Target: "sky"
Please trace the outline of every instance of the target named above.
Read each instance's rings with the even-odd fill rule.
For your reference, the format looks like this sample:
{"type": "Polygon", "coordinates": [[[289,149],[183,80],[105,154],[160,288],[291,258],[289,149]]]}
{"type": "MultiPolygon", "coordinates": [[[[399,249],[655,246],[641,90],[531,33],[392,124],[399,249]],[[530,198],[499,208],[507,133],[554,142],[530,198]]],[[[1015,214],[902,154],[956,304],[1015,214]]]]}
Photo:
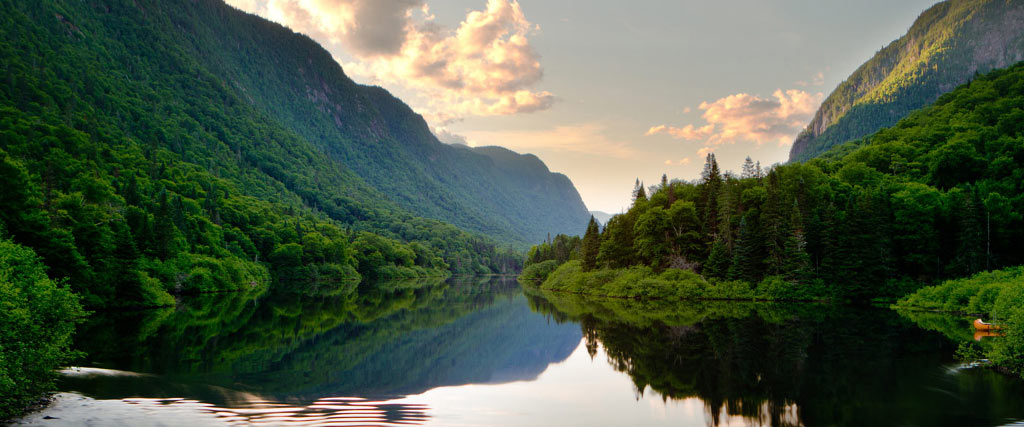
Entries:
{"type": "Polygon", "coordinates": [[[226,0],[230,5],[282,24],[321,43],[355,82],[383,86],[422,114],[441,141],[476,146],[499,145],[518,152],[537,154],[552,171],[564,173],[572,180],[588,208],[617,214],[627,208],[636,179],[655,185],[665,173],[672,179],[692,180],[698,177],[707,154],[713,151],[721,168],[738,171],[747,155],[765,166],[786,161],[792,142],[831,90],[885,45],[901,36],[934,0],[724,0],[710,1],[506,0],[226,0]]]}

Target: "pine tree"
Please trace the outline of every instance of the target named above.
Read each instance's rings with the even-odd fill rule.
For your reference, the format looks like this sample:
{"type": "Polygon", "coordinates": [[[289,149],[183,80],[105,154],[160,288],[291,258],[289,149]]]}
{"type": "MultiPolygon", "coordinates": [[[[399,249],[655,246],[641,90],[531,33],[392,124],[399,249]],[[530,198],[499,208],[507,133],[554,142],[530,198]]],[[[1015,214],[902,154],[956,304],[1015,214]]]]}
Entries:
{"type": "Polygon", "coordinates": [[[701,196],[698,207],[704,229],[704,234],[708,240],[707,243],[710,244],[716,240],[719,234],[718,225],[719,216],[718,211],[718,199],[722,184],[722,178],[715,158],[714,153],[709,153],[706,158],[700,186],[700,190],[701,196]]]}
{"type": "Polygon", "coordinates": [[[646,191],[644,190],[644,186],[642,182],[638,179],[637,179],[633,193],[633,203],[635,207],[638,203],[642,204],[647,201],[646,191]]]}
{"type": "Polygon", "coordinates": [[[781,274],[786,255],[785,245],[788,232],[782,206],[782,197],[778,173],[769,173],[765,187],[767,196],[762,208],[761,223],[763,228],[762,235],[764,239],[767,252],[766,264],[769,274],[781,274]]]}
{"type": "Polygon", "coordinates": [[[957,275],[968,275],[979,271],[985,267],[985,235],[982,225],[983,221],[979,214],[985,209],[978,196],[976,188],[972,188],[971,195],[962,198],[959,221],[958,244],[955,261],[951,264],[953,268],[959,270],[957,275]]]}
{"type": "Polygon", "coordinates": [[[757,231],[758,229],[757,218],[755,214],[748,214],[741,218],[738,236],[734,245],[732,266],[731,264],[728,276],[732,279],[744,280],[750,283],[757,283],[763,274],[762,268],[764,257],[763,243],[757,231]]]}
{"type": "Polygon", "coordinates": [[[157,258],[162,260],[170,258],[174,253],[174,242],[176,231],[172,210],[173,210],[166,190],[161,190],[159,197],[157,210],[154,216],[153,233],[154,242],[152,246],[153,254],[157,258]]]}
{"type": "Polygon", "coordinates": [[[741,179],[758,178],[758,173],[752,160],[748,155],[744,161],[742,168],[741,175],[741,179]]]}
{"type": "Polygon", "coordinates": [[[727,276],[732,260],[732,256],[726,244],[720,240],[716,240],[712,245],[707,261],[703,264],[701,272],[705,277],[710,277],[723,278],[727,276]]]}
{"type": "Polygon", "coordinates": [[[582,266],[584,271],[589,271],[595,269],[597,265],[597,261],[600,249],[600,231],[597,222],[593,216],[591,216],[588,226],[581,244],[581,250],[582,266]]]}
{"type": "Polygon", "coordinates": [[[810,275],[810,257],[806,250],[807,242],[800,210],[795,202],[789,220],[789,234],[785,240],[782,272],[788,281],[795,283],[802,283],[809,279],[810,275]]]}

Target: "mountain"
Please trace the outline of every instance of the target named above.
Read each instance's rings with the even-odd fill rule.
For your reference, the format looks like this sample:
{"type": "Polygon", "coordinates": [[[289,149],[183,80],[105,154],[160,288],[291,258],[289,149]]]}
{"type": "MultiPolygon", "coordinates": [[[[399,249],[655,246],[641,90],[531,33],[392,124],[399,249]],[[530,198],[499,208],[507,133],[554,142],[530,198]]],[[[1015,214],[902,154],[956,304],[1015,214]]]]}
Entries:
{"type": "Polygon", "coordinates": [[[549,230],[561,229],[570,234],[582,234],[585,228],[588,212],[579,194],[568,177],[560,173],[551,172],[540,158],[532,154],[520,154],[499,146],[484,146],[482,147],[462,147],[476,154],[485,156],[491,160],[490,172],[511,189],[500,199],[492,201],[501,206],[507,217],[511,212],[524,217],[510,218],[514,224],[522,224],[529,227],[533,243],[545,239],[549,230]],[[544,211],[523,209],[530,206],[544,207],[544,211]]]}
{"type": "Polygon", "coordinates": [[[521,248],[551,230],[579,233],[586,224],[586,209],[568,178],[551,172],[536,158],[493,149],[480,152],[440,144],[419,115],[381,88],[358,85],[348,79],[326,51],[308,38],[214,0],[178,2],[127,0],[105,2],[0,0],[0,171],[0,238],[29,248],[45,262],[50,278],[64,279],[89,307],[171,305],[170,292],[199,292],[261,288],[280,281],[328,283],[346,279],[512,271],[521,265],[521,248]]]}
{"type": "Polygon", "coordinates": [[[174,26],[162,29],[180,39],[179,47],[266,116],[305,139],[331,159],[340,162],[389,199],[418,216],[437,219],[508,242],[526,244],[541,240],[550,232],[582,233],[587,221],[585,206],[570,181],[561,175],[554,175],[535,158],[515,163],[516,154],[495,148],[466,150],[439,142],[421,116],[382,88],[358,85],[346,76],[331,54],[307,37],[253,15],[242,13],[216,0],[203,0],[186,5],[153,5],[141,7],[167,17],[174,26]]]}
{"type": "Polygon", "coordinates": [[[858,139],[892,125],[912,111],[930,104],[943,94],[989,70],[1006,67],[1024,59],[1024,2],[1005,0],[950,0],[936,4],[921,14],[905,35],[886,46],[860,67],[834,90],[823,103],[808,126],[796,139],[791,149],[789,161],[805,161],[847,141],[858,139]]]}
{"type": "Polygon", "coordinates": [[[603,225],[607,224],[608,220],[615,215],[600,211],[590,211],[590,213],[599,223],[599,224],[603,225]]]}

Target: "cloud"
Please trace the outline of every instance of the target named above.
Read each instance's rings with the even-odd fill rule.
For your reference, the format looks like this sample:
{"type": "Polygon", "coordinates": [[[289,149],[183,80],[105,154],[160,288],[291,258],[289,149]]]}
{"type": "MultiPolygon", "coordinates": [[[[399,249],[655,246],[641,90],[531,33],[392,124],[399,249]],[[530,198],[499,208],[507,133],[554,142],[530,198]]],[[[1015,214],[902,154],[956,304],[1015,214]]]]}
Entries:
{"type": "Polygon", "coordinates": [[[664,164],[668,166],[678,165],[678,166],[691,164],[690,163],[691,161],[692,160],[688,157],[677,160],[665,160],[664,164]]]}
{"type": "Polygon", "coordinates": [[[488,145],[498,145],[520,152],[534,152],[539,150],[609,157],[621,159],[634,157],[636,153],[627,143],[609,139],[606,135],[606,128],[603,124],[593,123],[581,123],[583,124],[568,125],[545,129],[486,131],[471,131],[463,132],[471,142],[483,141],[488,145]]]}
{"type": "Polygon", "coordinates": [[[706,158],[708,154],[709,154],[715,151],[715,147],[703,147],[697,150],[697,156],[702,159],[706,158]]]}
{"type": "Polygon", "coordinates": [[[505,115],[534,112],[550,108],[557,98],[551,92],[531,89],[544,77],[539,57],[528,38],[540,28],[529,22],[517,0],[487,0],[485,9],[469,11],[457,28],[448,28],[436,23],[425,0],[227,0],[236,7],[266,17],[312,37],[329,48],[348,73],[388,87],[399,87],[413,91],[422,103],[417,109],[434,122],[447,122],[468,115],[505,115]]]}
{"type": "Polygon", "coordinates": [[[437,128],[432,128],[432,132],[434,133],[438,140],[446,144],[455,145],[469,145],[467,138],[461,135],[450,132],[449,130],[443,127],[437,128]]]}
{"type": "Polygon", "coordinates": [[[824,74],[821,70],[814,75],[809,83],[803,80],[795,82],[796,85],[804,87],[809,86],[820,86],[824,84],[824,74]]]}
{"type": "Polygon", "coordinates": [[[681,128],[665,125],[660,125],[652,127],[645,133],[645,136],[650,136],[662,133],[666,133],[678,139],[684,139],[691,140],[708,138],[714,133],[714,125],[710,124],[697,128],[691,124],[681,128]]]}
{"type": "Polygon", "coordinates": [[[699,107],[704,112],[701,116],[705,124],[696,126],[692,124],[681,127],[666,125],[659,125],[649,128],[645,135],[667,134],[677,139],[694,140],[702,140],[711,145],[744,141],[752,141],[760,145],[767,142],[776,142],[781,145],[788,144],[803,128],[820,104],[823,97],[822,93],[810,93],[796,89],[784,90],[778,89],[768,99],[744,93],[733,94],[711,102],[702,102],[699,107]]]}
{"type": "Polygon", "coordinates": [[[683,110],[683,113],[686,114],[690,113],[693,110],[689,107],[685,107],[683,110]]]}

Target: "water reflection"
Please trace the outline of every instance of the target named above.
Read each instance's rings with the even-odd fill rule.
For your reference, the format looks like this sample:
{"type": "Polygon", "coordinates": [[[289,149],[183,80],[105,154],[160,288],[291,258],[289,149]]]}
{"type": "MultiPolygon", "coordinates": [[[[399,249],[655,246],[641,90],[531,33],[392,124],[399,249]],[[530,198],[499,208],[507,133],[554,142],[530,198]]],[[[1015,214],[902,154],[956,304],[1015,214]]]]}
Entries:
{"type": "Polygon", "coordinates": [[[512,280],[487,279],[347,285],[316,289],[307,284],[262,295],[227,294],[185,300],[175,309],[96,314],[77,336],[78,346],[91,354],[81,368],[64,373],[60,388],[97,399],[80,405],[73,401],[27,421],[31,425],[78,425],[84,420],[108,420],[135,425],[461,425],[465,426],[576,425],[798,426],[804,425],[1003,425],[1024,417],[1024,389],[1020,381],[979,369],[959,369],[951,359],[957,342],[973,339],[959,319],[925,314],[903,316],[885,309],[856,309],[822,305],[649,302],[586,298],[527,289],[525,293],[512,280]],[[43,421],[48,414],[69,422],[43,421]]]}
{"type": "Polygon", "coordinates": [[[87,378],[71,376],[64,379],[64,388],[83,391],[102,399],[131,394],[152,397],[197,396],[216,405],[236,405],[221,390],[233,390],[285,401],[311,401],[326,395],[355,395],[372,398],[402,396],[445,385],[504,382],[533,379],[551,363],[565,359],[579,342],[582,333],[573,325],[552,325],[529,310],[515,281],[504,279],[471,281],[391,282],[363,285],[343,293],[312,295],[306,292],[278,292],[250,299],[240,293],[189,299],[175,309],[127,313],[110,313],[94,316],[78,335],[80,347],[89,354],[88,366],[154,374],[154,378],[138,381],[131,377],[87,378]]]}
{"type": "Polygon", "coordinates": [[[950,372],[956,342],[925,330],[887,309],[860,309],[822,305],[789,305],[698,302],[686,304],[593,299],[534,291],[530,293],[531,307],[562,321],[579,322],[592,356],[600,345],[611,367],[630,376],[638,395],[651,390],[666,399],[700,398],[709,425],[730,425],[738,418],[748,425],[997,425],[1024,415],[1024,390],[1019,382],[988,371],[950,372]]]}

